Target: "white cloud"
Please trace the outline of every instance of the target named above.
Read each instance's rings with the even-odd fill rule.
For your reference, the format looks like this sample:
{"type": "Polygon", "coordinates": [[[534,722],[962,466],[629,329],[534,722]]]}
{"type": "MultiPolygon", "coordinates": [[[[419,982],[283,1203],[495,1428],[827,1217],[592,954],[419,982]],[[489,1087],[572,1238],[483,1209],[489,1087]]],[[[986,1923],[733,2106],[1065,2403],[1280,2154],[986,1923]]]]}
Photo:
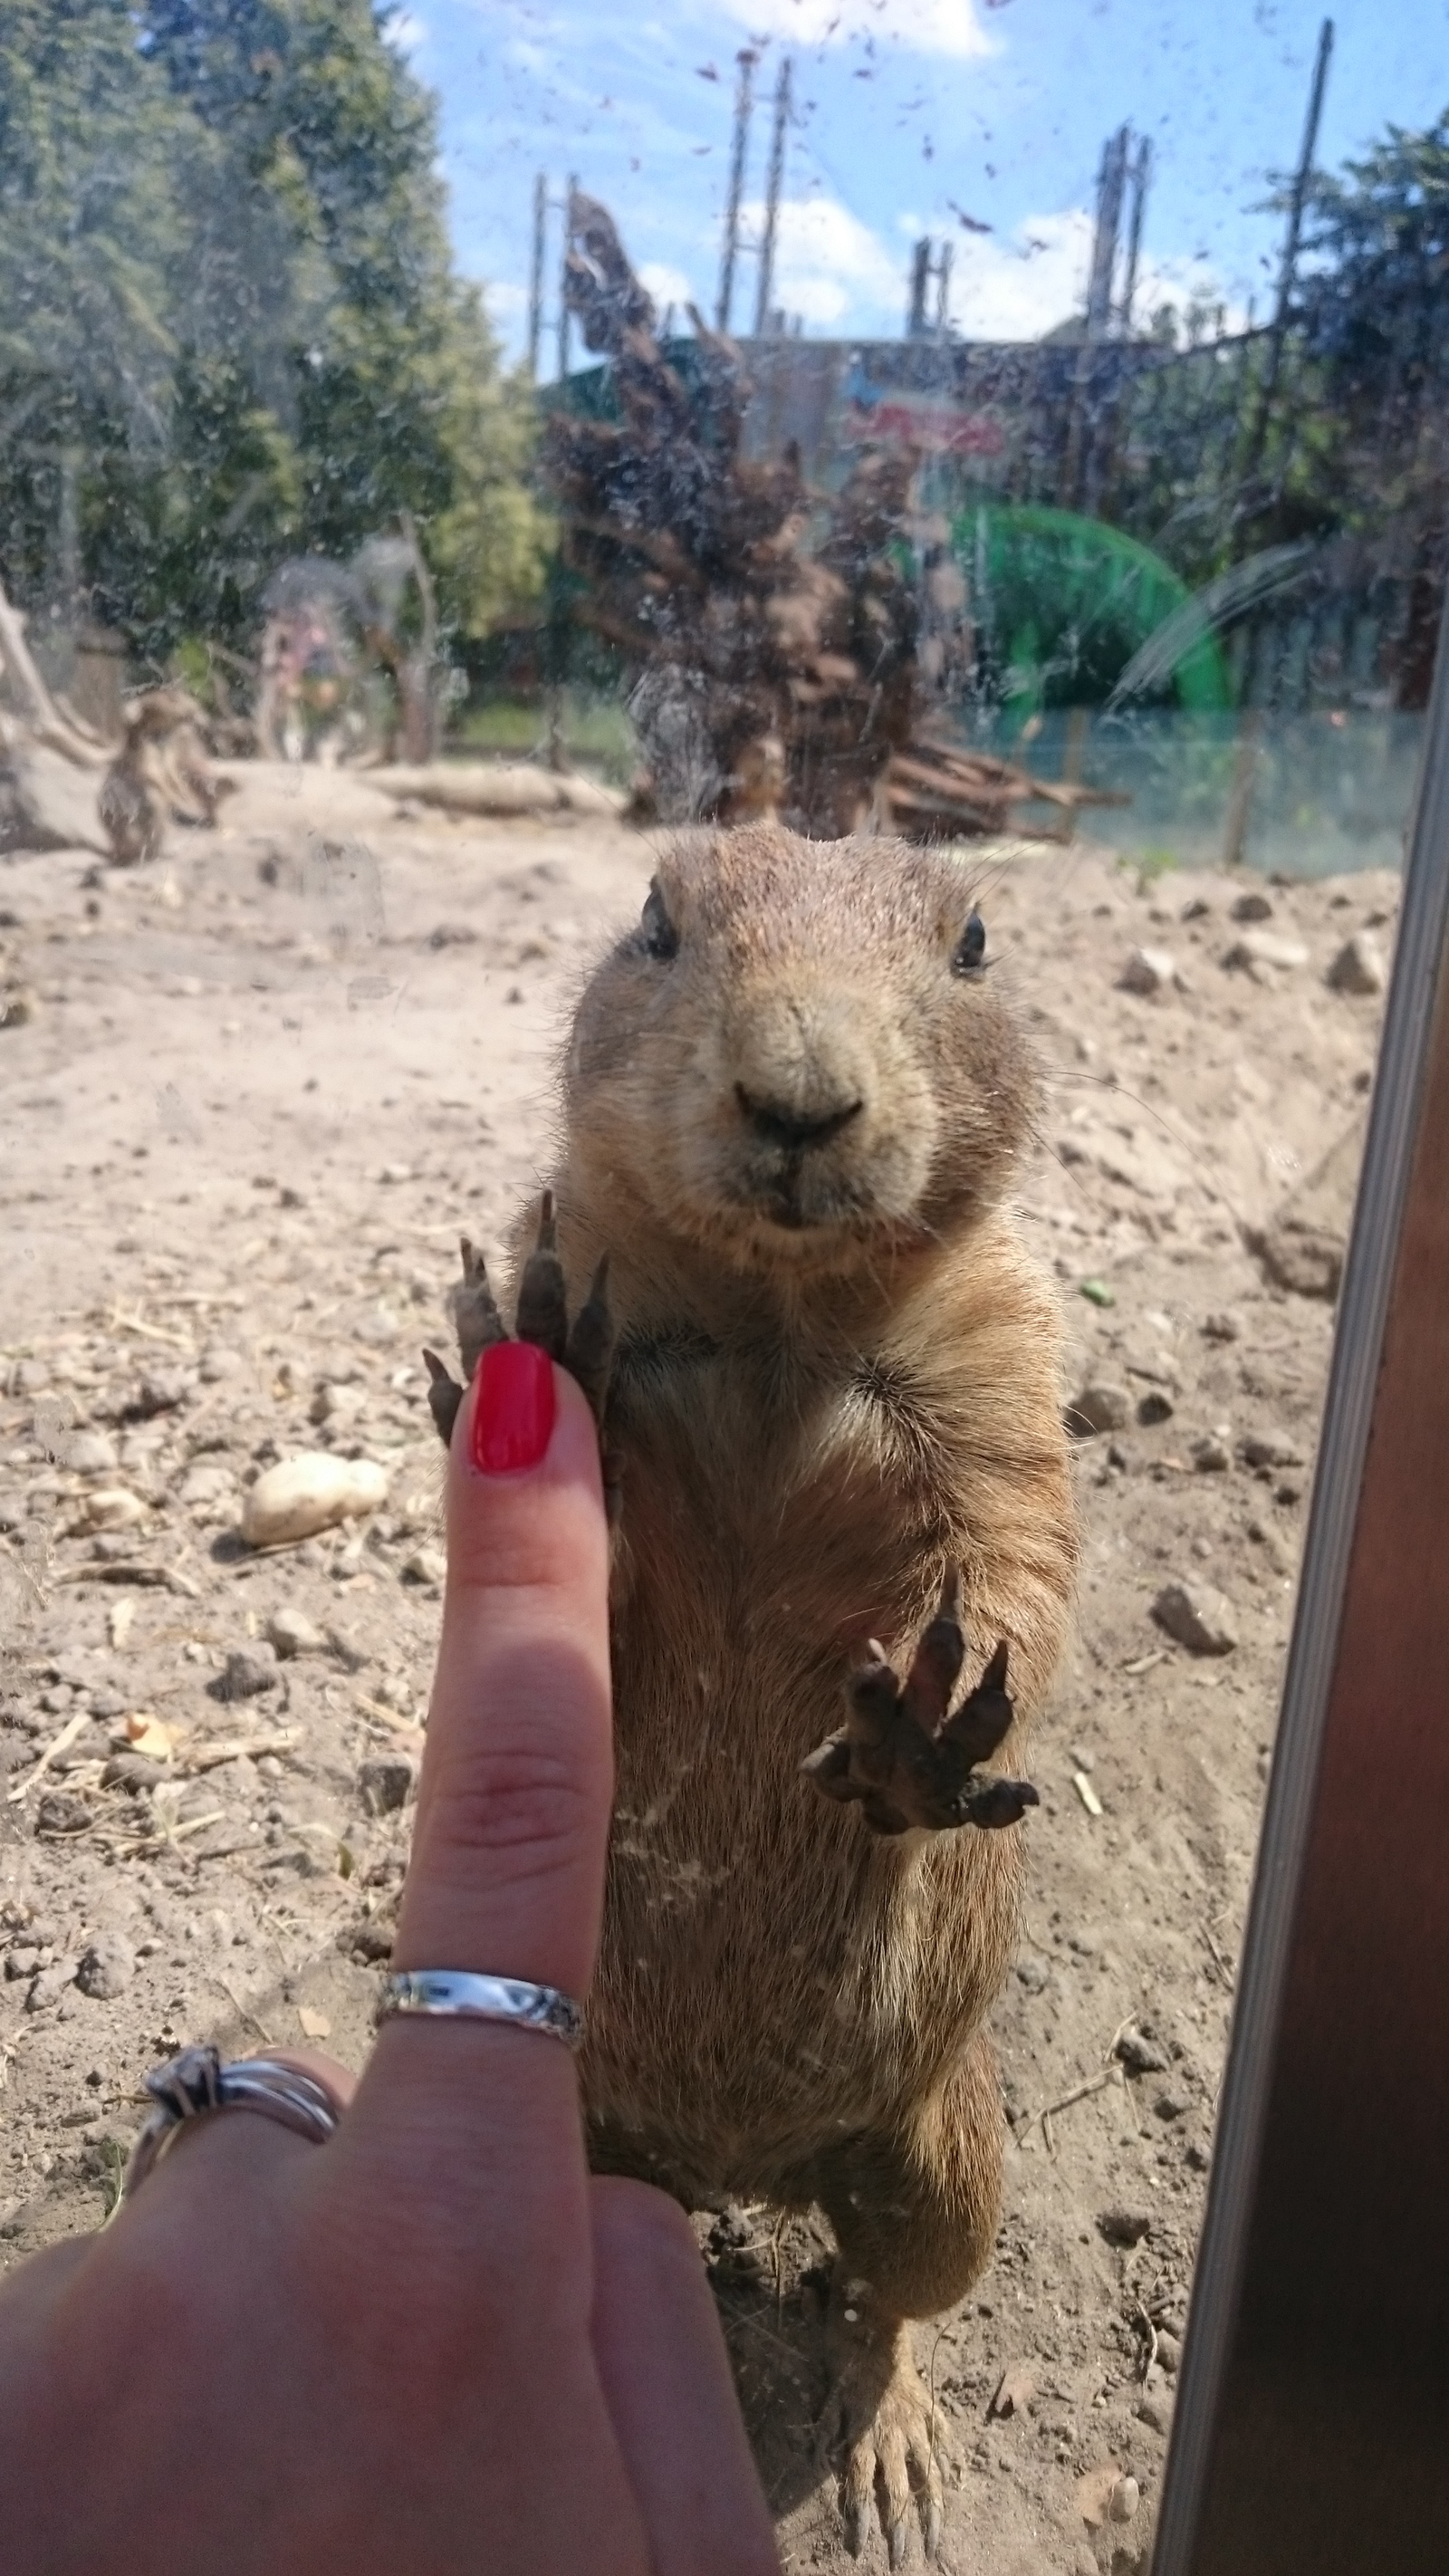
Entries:
{"type": "Polygon", "coordinates": [[[1009,240],[988,236],[958,237],[954,249],[950,314],[958,330],[968,339],[1023,340],[1038,338],[1084,307],[1093,228],[1092,217],[1083,209],[1026,219],[1009,240]]]}
{"type": "Polygon", "coordinates": [[[495,328],[504,329],[523,320],[528,310],[528,291],[518,283],[488,281],[483,289],[486,306],[495,328]]]}
{"type": "Polygon", "coordinates": [[[847,42],[869,34],[878,43],[888,41],[910,52],[967,59],[984,57],[999,51],[999,40],[981,24],[975,0],[723,0],[728,13],[753,34],[774,36],[801,45],[847,42]]]}
{"type": "Polygon", "coordinates": [[[410,54],[418,50],[429,41],[430,31],[425,21],[410,10],[400,7],[388,18],[385,29],[387,40],[402,53],[410,54]]]}
{"type": "MultiPolygon", "coordinates": [[[[890,317],[888,327],[899,330],[907,296],[905,264],[839,201],[815,196],[781,202],[772,301],[790,315],[801,315],[807,327],[823,331],[878,329],[884,315],[890,317]]],[[[747,238],[757,239],[763,223],[763,204],[745,208],[747,238]]],[[[754,276],[752,263],[745,283],[753,300],[754,276]]]]}
{"type": "Polygon", "coordinates": [[[682,328],[684,324],[684,307],[697,296],[689,279],[681,269],[664,262],[646,262],[641,264],[638,273],[641,282],[655,303],[661,317],[672,303],[677,309],[675,319],[677,326],[682,328]]]}

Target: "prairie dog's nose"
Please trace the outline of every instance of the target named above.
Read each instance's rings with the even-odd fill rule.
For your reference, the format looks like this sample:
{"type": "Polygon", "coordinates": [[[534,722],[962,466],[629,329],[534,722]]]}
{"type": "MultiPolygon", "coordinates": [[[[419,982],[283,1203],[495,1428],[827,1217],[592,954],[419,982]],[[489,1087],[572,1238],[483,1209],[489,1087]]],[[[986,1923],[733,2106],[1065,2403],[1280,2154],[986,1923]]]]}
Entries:
{"type": "Polygon", "coordinates": [[[839,1098],[829,1103],[815,1101],[808,1107],[778,1099],[758,1097],[738,1081],[735,1086],[736,1099],[747,1122],[762,1139],[790,1151],[804,1152],[828,1143],[860,1114],[863,1104],[861,1098],[839,1098]]]}

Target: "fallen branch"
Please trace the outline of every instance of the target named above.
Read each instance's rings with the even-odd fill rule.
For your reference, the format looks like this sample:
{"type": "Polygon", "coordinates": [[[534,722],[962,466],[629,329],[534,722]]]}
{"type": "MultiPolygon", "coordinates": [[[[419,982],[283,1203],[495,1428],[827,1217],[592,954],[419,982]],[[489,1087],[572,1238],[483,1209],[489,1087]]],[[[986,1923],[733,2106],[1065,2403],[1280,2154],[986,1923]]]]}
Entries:
{"type": "Polygon", "coordinates": [[[25,639],[23,618],[10,602],[0,584],[0,662],[19,701],[25,722],[34,736],[80,768],[103,768],[109,757],[108,747],[87,741],[62,716],[36,667],[25,639]]]}
{"type": "Polygon", "coordinates": [[[82,1730],[90,1721],[88,1709],[82,1708],[74,1713],[47,1746],[29,1773],[7,1793],[7,1803],[18,1803],[37,1785],[55,1759],[73,1743],[82,1730]]]}

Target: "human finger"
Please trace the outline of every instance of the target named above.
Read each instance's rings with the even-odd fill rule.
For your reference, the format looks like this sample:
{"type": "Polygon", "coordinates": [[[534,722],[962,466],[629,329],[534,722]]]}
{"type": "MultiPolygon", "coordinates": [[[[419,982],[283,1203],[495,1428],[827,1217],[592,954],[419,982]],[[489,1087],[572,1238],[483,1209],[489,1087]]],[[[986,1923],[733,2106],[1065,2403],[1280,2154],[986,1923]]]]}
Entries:
{"type": "MultiPolygon", "coordinates": [[[[612,1779],[607,1613],[607,1542],[594,1420],[576,1384],[530,1345],[504,1343],[486,1350],[453,1434],[448,1483],[448,1568],[442,1629],[413,1846],[394,1952],[396,1967],[468,1970],[553,1986],[579,1998],[588,1984],[598,1940],[612,1779]]],[[[416,2088],[464,2080],[474,2096],[473,2128],[486,2112],[494,2145],[499,2137],[491,2069],[506,2060],[510,2101],[547,2097],[576,2124],[575,2089],[567,2052],[543,2035],[492,2028],[385,2023],[358,2100],[364,2118],[405,2079],[415,2106],[427,2110],[416,2088]]]]}
{"type": "Polygon", "coordinates": [[[646,2184],[601,2177],[590,2186],[594,2267],[593,2347],[606,2404],[649,2538],[654,2576],[778,2576],[779,2563],[769,2515],[744,2430],[720,2325],[689,2223],[676,2203],[646,2184]]]}

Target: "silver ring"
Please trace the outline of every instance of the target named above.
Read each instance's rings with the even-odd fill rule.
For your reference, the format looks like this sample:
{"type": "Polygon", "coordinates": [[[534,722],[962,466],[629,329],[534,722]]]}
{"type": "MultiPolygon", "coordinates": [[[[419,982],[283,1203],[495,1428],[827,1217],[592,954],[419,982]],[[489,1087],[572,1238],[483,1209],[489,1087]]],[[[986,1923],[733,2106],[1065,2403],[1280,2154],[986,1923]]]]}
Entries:
{"type": "Polygon", "coordinates": [[[575,2049],[583,2036],[583,2015],[578,2003],[558,1989],[525,1981],[460,1971],[419,1970],[393,1973],[385,1981],[376,2017],[379,2023],[388,2018],[412,2015],[485,2020],[546,2032],[575,2049]]]}
{"type": "Polygon", "coordinates": [[[155,2104],[131,2150],[122,2186],[122,2198],[132,2197],[188,2121],[225,2109],[247,2109],[265,2114],[313,2143],[326,2144],[339,2126],[341,2109],[330,2091],[316,2078],[275,2058],[255,2057],[223,2065],[214,2046],[190,2047],[146,2075],[143,2083],[155,2104]]]}

